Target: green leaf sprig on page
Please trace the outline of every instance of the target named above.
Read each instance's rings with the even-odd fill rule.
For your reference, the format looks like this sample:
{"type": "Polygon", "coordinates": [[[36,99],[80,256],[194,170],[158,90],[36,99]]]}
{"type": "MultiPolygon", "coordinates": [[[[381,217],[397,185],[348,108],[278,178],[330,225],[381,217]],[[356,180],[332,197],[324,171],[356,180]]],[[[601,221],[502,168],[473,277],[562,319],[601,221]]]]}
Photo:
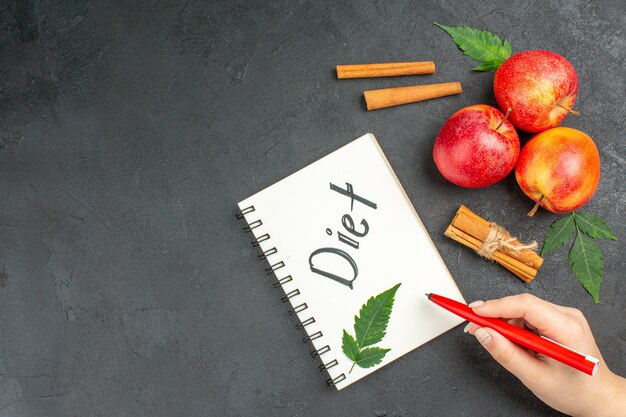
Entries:
{"type": "Polygon", "coordinates": [[[568,255],[568,261],[576,277],[587,291],[593,298],[595,303],[599,303],[599,294],[602,281],[602,275],[604,267],[604,261],[600,247],[593,239],[603,239],[618,240],[604,220],[597,216],[592,214],[571,212],[571,214],[555,221],[550,227],[546,235],[541,253],[543,255],[564,245],[573,237],[575,238],[568,255]]]}
{"type": "Polygon", "coordinates": [[[355,334],[355,338],[345,330],[343,331],[342,344],[342,350],[353,362],[350,373],[356,364],[363,368],[368,368],[380,363],[386,354],[390,349],[375,347],[370,347],[375,344],[381,342],[386,333],[386,330],[392,310],[395,295],[397,290],[401,285],[400,283],[376,296],[370,298],[361,308],[358,316],[355,316],[354,328],[355,334]]]}
{"type": "Polygon", "coordinates": [[[481,65],[474,67],[473,70],[478,71],[489,71],[497,69],[503,62],[511,56],[512,50],[511,44],[507,40],[503,40],[498,36],[488,31],[476,29],[465,26],[456,26],[458,27],[445,26],[435,22],[434,24],[448,33],[452,38],[458,47],[469,57],[481,63],[481,65]]]}

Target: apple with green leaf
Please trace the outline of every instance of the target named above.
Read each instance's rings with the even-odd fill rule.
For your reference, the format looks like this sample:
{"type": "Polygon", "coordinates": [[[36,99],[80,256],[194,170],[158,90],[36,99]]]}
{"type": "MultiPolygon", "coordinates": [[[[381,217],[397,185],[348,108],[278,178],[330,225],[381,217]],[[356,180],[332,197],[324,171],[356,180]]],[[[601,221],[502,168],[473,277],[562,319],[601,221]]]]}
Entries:
{"type": "Polygon", "coordinates": [[[511,43],[490,32],[467,27],[452,27],[434,24],[446,31],[465,54],[482,64],[472,68],[476,71],[485,71],[496,70],[493,87],[498,106],[503,110],[511,109],[510,120],[517,128],[529,132],[539,132],[559,125],[568,113],[579,115],[573,108],[576,101],[578,90],[578,77],[576,71],[569,61],[557,53],[545,50],[531,50],[512,54],[511,43]]]}

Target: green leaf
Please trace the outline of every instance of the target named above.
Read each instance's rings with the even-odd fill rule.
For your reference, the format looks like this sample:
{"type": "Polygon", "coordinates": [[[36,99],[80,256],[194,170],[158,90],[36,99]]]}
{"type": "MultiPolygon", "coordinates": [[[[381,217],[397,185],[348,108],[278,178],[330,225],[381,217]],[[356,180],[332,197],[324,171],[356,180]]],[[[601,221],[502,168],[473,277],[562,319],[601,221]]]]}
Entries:
{"type": "Polygon", "coordinates": [[[599,303],[599,295],[604,265],[603,257],[600,248],[594,241],[577,229],[576,238],[569,252],[568,261],[571,266],[574,273],[583,286],[593,298],[595,303],[599,303]]]}
{"type": "Polygon", "coordinates": [[[591,237],[601,239],[606,239],[617,240],[617,238],[610,229],[606,222],[598,216],[592,214],[582,213],[574,213],[573,217],[574,217],[577,228],[591,237]]]}
{"type": "Polygon", "coordinates": [[[489,60],[473,68],[474,71],[482,71],[482,72],[494,70],[498,68],[501,64],[502,62],[495,60],[489,60]]]}
{"type": "Polygon", "coordinates": [[[343,330],[342,345],[342,350],[353,362],[350,373],[356,364],[364,369],[379,364],[390,349],[386,349],[375,347],[364,348],[367,346],[380,342],[384,337],[392,309],[396,292],[400,285],[400,283],[376,296],[370,298],[361,308],[359,312],[360,316],[355,316],[355,320],[354,327],[356,336],[356,340],[345,330],[343,330]]]}
{"type": "Polygon", "coordinates": [[[465,55],[483,64],[474,68],[477,71],[486,71],[496,69],[507,59],[511,56],[512,50],[511,44],[507,41],[488,31],[480,30],[468,27],[452,27],[439,24],[435,22],[434,24],[448,33],[465,55]]]}
{"type": "Polygon", "coordinates": [[[342,343],[342,350],[352,361],[357,362],[359,353],[359,348],[356,342],[353,337],[344,330],[343,334],[342,343]]]}
{"type": "Polygon", "coordinates": [[[564,245],[569,240],[573,237],[576,232],[575,222],[573,214],[559,219],[552,223],[546,235],[541,253],[541,256],[564,245]]]}
{"type": "Polygon", "coordinates": [[[364,348],[361,352],[360,350],[357,360],[354,362],[358,365],[363,368],[368,368],[376,365],[380,363],[386,354],[391,349],[384,349],[376,347],[364,348]]]}
{"type": "Polygon", "coordinates": [[[355,316],[355,321],[354,326],[357,344],[361,348],[372,345],[381,341],[385,335],[386,329],[392,309],[395,293],[401,284],[398,284],[393,287],[376,296],[369,299],[366,304],[362,306],[358,316],[355,316]]]}

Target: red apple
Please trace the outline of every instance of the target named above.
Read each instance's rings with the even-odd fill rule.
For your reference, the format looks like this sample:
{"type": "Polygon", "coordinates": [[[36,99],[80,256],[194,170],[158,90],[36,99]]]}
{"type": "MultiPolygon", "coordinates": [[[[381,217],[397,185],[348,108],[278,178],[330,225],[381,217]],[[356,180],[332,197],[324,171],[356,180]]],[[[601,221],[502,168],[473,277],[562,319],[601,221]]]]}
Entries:
{"type": "Polygon", "coordinates": [[[514,127],[498,109],[487,105],[475,105],[461,109],[453,114],[442,127],[434,143],[433,155],[436,166],[445,178],[455,184],[463,187],[472,188],[484,187],[498,182],[511,172],[515,165],[520,151],[520,145],[518,135],[514,127]]]}
{"type": "Polygon", "coordinates": [[[497,70],[494,77],[494,93],[499,106],[503,111],[511,107],[510,120],[515,126],[522,130],[530,132],[539,132],[559,125],[569,112],[578,115],[576,111],[572,110],[576,100],[578,89],[578,77],[575,69],[565,58],[553,52],[542,50],[531,50],[511,55],[497,70]]]}
{"type": "Polygon", "coordinates": [[[587,203],[592,197],[597,187],[600,176],[600,157],[595,144],[589,136],[579,130],[563,127],[557,127],[542,132],[533,137],[522,149],[515,170],[515,175],[518,183],[525,194],[537,203],[528,216],[533,215],[539,205],[554,213],[563,213],[575,210],[587,203]]]}

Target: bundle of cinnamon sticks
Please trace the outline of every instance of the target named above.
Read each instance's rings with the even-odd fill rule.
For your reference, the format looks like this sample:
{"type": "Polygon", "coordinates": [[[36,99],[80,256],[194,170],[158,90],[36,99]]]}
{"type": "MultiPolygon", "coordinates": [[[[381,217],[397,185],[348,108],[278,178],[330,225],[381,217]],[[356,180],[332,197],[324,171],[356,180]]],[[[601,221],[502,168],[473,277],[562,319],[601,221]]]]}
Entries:
{"type": "MultiPolygon", "coordinates": [[[[462,88],[459,82],[445,83],[370,90],[364,92],[367,109],[372,110],[420,101],[462,93],[462,88]]],[[[409,75],[430,74],[435,72],[435,63],[431,61],[421,62],[403,62],[385,63],[365,64],[337,65],[336,70],[338,79],[383,77],[409,75]]]]}
{"type": "Polygon", "coordinates": [[[509,270],[525,282],[529,282],[534,279],[543,260],[533,249],[537,246],[536,242],[526,245],[520,242],[499,226],[482,218],[466,207],[462,205],[457,212],[452,222],[445,231],[445,235],[462,244],[476,251],[482,256],[495,261],[509,270]]]}

